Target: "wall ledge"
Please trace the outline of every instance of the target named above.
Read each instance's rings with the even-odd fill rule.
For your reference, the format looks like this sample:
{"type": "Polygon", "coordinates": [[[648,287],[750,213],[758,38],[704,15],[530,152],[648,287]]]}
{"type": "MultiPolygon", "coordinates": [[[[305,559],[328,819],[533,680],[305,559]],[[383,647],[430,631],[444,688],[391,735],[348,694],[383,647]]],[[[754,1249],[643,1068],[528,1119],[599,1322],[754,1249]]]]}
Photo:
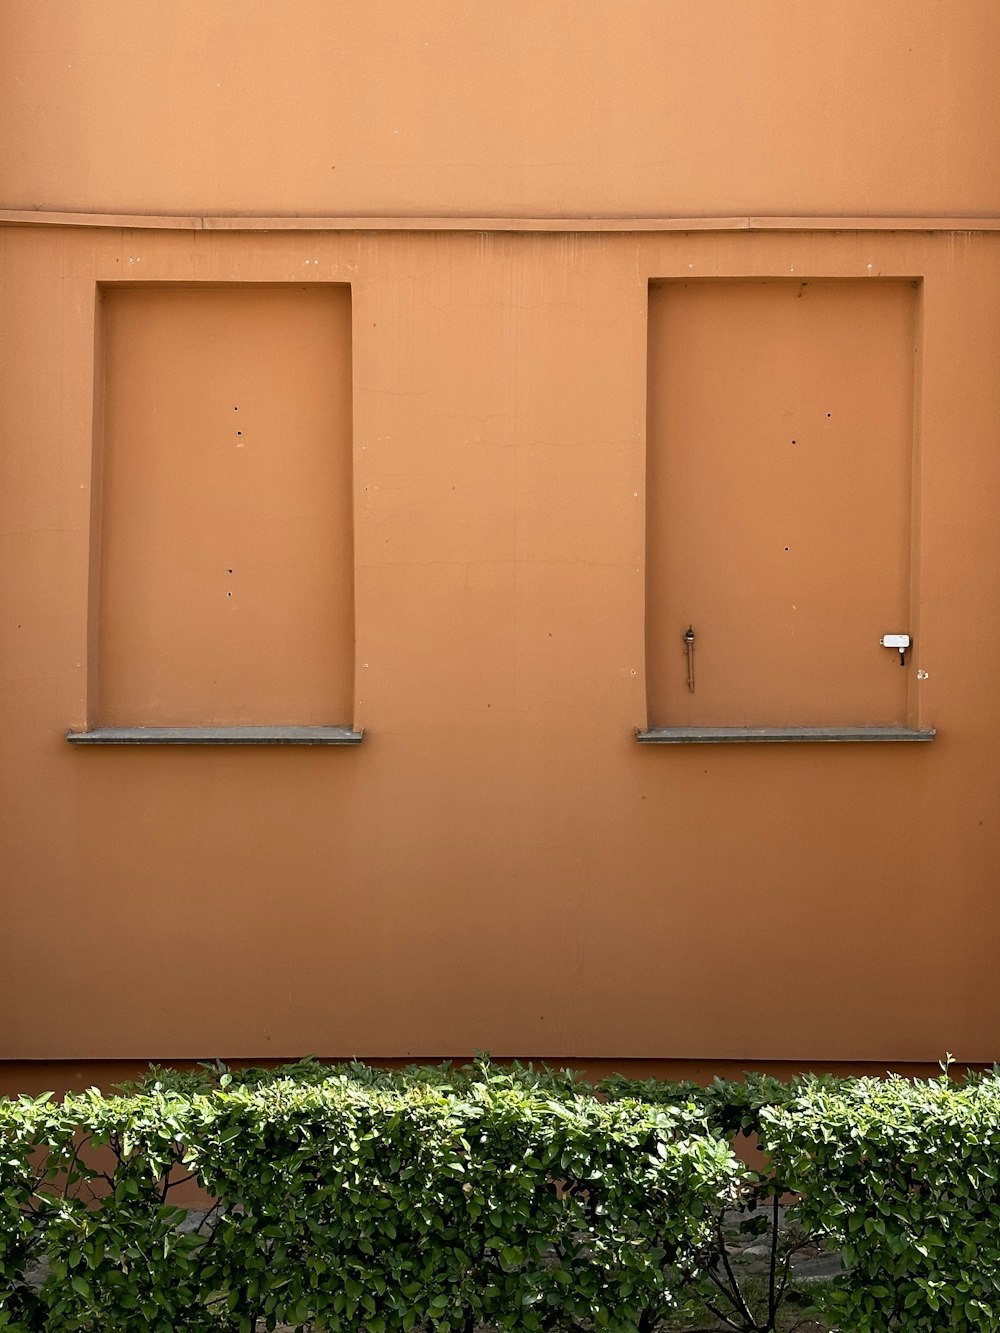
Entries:
{"type": "Polygon", "coordinates": [[[900,727],[868,726],[864,727],[780,727],[758,728],[712,727],[665,727],[636,730],[636,741],[646,744],[790,743],[875,742],[928,742],[936,737],[936,729],[920,730],[900,727]]]}
{"type": "Polygon", "coordinates": [[[67,211],[0,209],[0,225],[63,226],[134,229],[240,231],[428,231],[602,233],[729,231],[804,231],[853,232],[857,231],[1000,232],[1000,216],[973,217],[938,215],[914,216],[788,216],[736,215],[723,217],[585,216],[525,217],[511,216],[410,216],[376,215],[310,216],[288,215],[262,216],[211,214],[199,215],[88,213],[67,211]]]}
{"type": "Polygon", "coordinates": [[[66,734],[67,741],[80,745],[357,745],[363,740],[364,731],[341,726],[237,726],[233,727],[103,727],[79,732],[70,730],[66,734]]]}

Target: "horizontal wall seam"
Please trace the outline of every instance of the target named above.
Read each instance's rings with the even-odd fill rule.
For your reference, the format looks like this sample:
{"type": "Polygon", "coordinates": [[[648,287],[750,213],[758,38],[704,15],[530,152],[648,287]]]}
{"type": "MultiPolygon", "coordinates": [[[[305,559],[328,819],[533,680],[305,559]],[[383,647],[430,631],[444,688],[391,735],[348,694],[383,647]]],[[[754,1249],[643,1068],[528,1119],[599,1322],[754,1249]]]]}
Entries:
{"type": "Polygon", "coordinates": [[[863,231],[1000,232],[1000,217],[780,216],[744,215],[729,217],[571,217],[357,216],[263,216],[116,214],[0,209],[0,225],[64,226],[131,229],[236,231],[391,231],[609,233],[717,231],[863,231]]]}

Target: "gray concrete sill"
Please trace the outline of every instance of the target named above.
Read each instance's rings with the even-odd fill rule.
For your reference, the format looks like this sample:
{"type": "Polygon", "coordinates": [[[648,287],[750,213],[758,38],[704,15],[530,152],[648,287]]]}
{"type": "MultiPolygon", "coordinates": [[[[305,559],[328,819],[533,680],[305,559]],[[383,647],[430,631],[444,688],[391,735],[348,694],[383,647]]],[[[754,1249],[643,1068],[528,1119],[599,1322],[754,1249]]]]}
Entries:
{"type": "Polygon", "coordinates": [[[67,731],[66,738],[69,742],[82,745],[355,745],[361,742],[364,732],[340,726],[266,726],[186,727],[103,727],[81,732],[67,731]]]}
{"type": "Polygon", "coordinates": [[[808,743],[859,742],[863,743],[906,742],[928,742],[936,737],[935,729],[919,730],[901,727],[881,726],[862,727],[778,727],[756,728],[718,727],[660,727],[636,731],[637,742],[648,744],[808,743]]]}

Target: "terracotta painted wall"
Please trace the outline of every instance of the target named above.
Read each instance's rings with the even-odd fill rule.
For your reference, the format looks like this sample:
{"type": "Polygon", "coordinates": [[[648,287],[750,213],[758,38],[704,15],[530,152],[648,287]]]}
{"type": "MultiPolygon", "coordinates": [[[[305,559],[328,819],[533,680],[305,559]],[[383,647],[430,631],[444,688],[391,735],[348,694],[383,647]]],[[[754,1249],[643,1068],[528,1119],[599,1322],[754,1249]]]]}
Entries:
{"type": "MultiPolygon", "coordinates": [[[[0,798],[3,810],[0,1058],[13,1062],[329,1055],[404,1057],[491,1051],[577,1060],[887,1062],[994,1059],[1000,820],[995,792],[1000,531],[1000,177],[991,167],[1000,121],[991,61],[998,20],[993,4],[852,4],[822,11],[790,3],[469,7],[423,3],[130,6],[103,0],[86,14],[57,3],[7,5],[0,250],[0,798]],[[672,372],[656,311],[664,289],[753,290],[799,282],[899,303],[883,338],[886,391],[834,375],[841,401],[884,409],[894,462],[840,497],[844,550],[891,515],[894,588],[916,640],[904,673],[876,643],[865,670],[895,672],[889,719],[938,730],[931,744],[638,746],[633,735],[654,717],[663,551],[698,517],[737,538],[741,484],[723,505],[684,463],[684,434],[657,416],[672,372]],[[272,667],[339,676],[329,721],[366,729],[354,748],[71,747],[64,733],[111,718],[115,662],[143,676],[116,604],[147,629],[151,605],[183,652],[163,679],[182,696],[223,610],[193,620],[168,605],[173,554],[210,564],[216,520],[258,565],[252,597],[294,610],[282,632],[225,640],[273,690],[272,667]],[[212,495],[231,481],[237,442],[198,425],[197,402],[231,397],[233,367],[216,347],[198,397],[170,387],[133,338],[114,354],[121,307],[148,316],[186,290],[251,302],[264,290],[342,300],[316,397],[289,428],[273,405],[305,364],[295,356],[269,389],[267,473],[235,506],[212,495]],[[140,508],[174,482],[171,454],[195,477],[202,519],[145,569],[140,508]],[[287,573],[260,562],[260,510],[290,514],[308,492],[308,532],[285,523],[287,573]],[[198,215],[259,213],[248,229],[198,215]],[[666,456],[682,460],[677,485],[660,486],[666,456]]],[[[697,354],[687,359],[681,415],[721,401],[737,377],[697,354]]],[[[816,548],[797,574],[806,589],[823,584],[839,635],[853,632],[852,605],[816,548]]],[[[841,332],[806,337],[798,359],[817,400],[841,332]]],[[[761,410],[809,412],[812,397],[785,403],[778,385],[761,410]]],[[[837,642],[816,644],[816,671],[832,679],[837,642]]]]}
{"type": "Polygon", "coordinates": [[[485,5],[442,0],[190,0],[96,0],[84,6],[60,0],[4,0],[2,57],[7,106],[0,125],[0,161],[7,163],[5,201],[12,208],[202,213],[524,215],[932,214],[977,215],[1000,212],[1000,175],[994,168],[1000,90],[994,76],[1000,13],[992,0],[841,0],[836,5],[807,0],[517,0],[485,5]]]}

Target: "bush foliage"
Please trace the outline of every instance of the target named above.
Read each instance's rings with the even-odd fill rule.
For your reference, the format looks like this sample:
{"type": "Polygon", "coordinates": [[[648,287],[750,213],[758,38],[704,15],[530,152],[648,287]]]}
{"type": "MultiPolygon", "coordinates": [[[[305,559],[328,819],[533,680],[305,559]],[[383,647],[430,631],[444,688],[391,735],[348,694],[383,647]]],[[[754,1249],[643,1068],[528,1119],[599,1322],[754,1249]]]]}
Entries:
{"type": "Polygon", "coordinates": [[[609,1079],[594,1089],[567,1072],[476,1065],[393,1071],[305,1062],[276,1071],[228,1071],[221,1064],[187,1074],[158,1069],[117,1096],[84,1095],[0,1101],[0,1329],[129,1333],[274,1328],[276,1324],[364,1333],[468,1333],[482,1325],[498,1330],[651,1333],[658,1328],[727,1327],[747,1333],[777,1329],[788,1302],[802,1297],[791,1265],[797,1246],[827,1237],[842,1250],[847,1271],[809,1297],[844,1329],[1000,1330],[1000,1082],[997,1077],[921,1082],[804,1077],[785,1084],[759,1075],[707,1086],[609,1079]],[[770,1258],[762,1290],[754,1291],[731,1255],[745,1237],[762,1240],[770,1258]],[[769,1154],[767,1170],[750,1170],[731,1150],[739,1134],[757,1134],[769,1154]],[[194,1177],[213,1203],[191,1215],[170,1203],[179,1184],[194,1177]]]}
{"type": "Polygon", "coordinates": [[[626,1099],[606,1104],[567,1081],[486,1072],[450,1079],[445,1071],[404,1078],[357,1070],[335,1073],[306,1067],[289,1077],[249,1076],[206,1090],[190,1079],[163,1079],[128,1096],[22,1100],[0,1109],[4,1170],[0,1266],[8,1286],[0,1327],[110,1330],[253,1329],[257,1320],[339,1330],[470,1330],[483,1322],[500,1329],[653,1328],[677,1303],[681,1277],[704,1247],[714,1215],[737,1170],[726,1143],[708,1133],[694,1110],[626,1099]],[[168,1194],[180,1171],[194,1175],[218,1203],[195,1230],[184,1229],[168,1194]],[[32,1265],[45,1258],[42,1284],[29,1280],[32,1265]]]}
{"type": "Polygon", "coordinates": [[[839,1247],[848,1272],[819,1296],[819,1304],[840,1327],[874,1333],[897,1329],[934,1333],[944,1330],[995,1330],[1000,1328],[1000,1086],[996,1075],[958,1086],[947,1079],[913,1083],[897,1077],[805,1086],[786,1102],[761,1109],[762,1139],[792,1189],[801,1195],[798,1212],[805,1225],[818,1229],[839,1247]]]}

